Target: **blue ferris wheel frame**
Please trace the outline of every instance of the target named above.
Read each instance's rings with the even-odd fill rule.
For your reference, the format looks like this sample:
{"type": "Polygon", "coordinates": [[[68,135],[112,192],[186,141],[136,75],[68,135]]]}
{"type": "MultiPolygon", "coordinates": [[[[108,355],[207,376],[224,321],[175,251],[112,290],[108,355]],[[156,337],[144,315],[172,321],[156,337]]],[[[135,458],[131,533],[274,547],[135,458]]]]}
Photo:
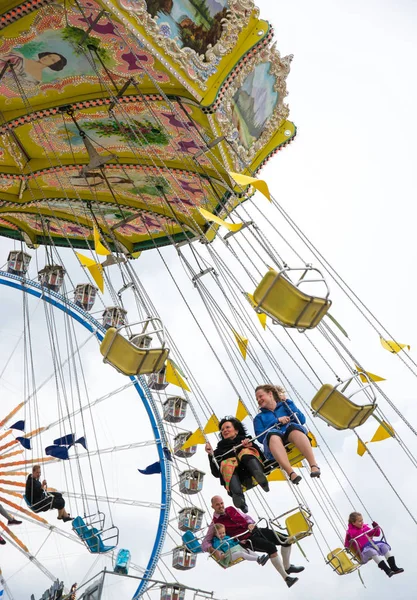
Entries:
{"type": "MultiPolygon", "coordinates": [[[[167,445],[165,433],[162,420],[148,387],[144,376],[129,376],[145,407],[152,429],[161,466],[161,504],[158,527],[150,558],[139,585],[131,600],[137,600],[145,593],[148,581],[152,576],[158,563],[167,532],[171,500],[171,468],[165,452],[167,445]]],[[[0,270],[0,285],[4,285],[29,294],[46,302],[64,312],[96,336],[101,343],[106,331],[102,324],[76,304],[70,301],[60,294],[46,289],[36,282],[0,270]]]]}

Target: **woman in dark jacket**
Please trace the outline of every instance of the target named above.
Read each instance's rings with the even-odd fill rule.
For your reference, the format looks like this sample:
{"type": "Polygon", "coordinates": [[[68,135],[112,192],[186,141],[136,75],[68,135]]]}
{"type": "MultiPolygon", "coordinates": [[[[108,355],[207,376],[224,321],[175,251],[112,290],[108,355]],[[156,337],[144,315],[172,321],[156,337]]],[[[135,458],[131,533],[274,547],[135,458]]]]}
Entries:
{"type": "Polygon", "coordinates": [[[253,486],[253,478],[265,491],[269,491],[268,481],[263,471],[262,461],[264,457],[262,451],[251,439],[242,423],[234,417],[225,417],[219,424],[221,438],[214,452],[210,443],[206,444],[205,449],[209,456],[211,472],[215,477],[220,478],[222,484],[232,498],[235,506],[244,512],[248,511],[242,487],[242,483],[247,489],[253,486]]]}

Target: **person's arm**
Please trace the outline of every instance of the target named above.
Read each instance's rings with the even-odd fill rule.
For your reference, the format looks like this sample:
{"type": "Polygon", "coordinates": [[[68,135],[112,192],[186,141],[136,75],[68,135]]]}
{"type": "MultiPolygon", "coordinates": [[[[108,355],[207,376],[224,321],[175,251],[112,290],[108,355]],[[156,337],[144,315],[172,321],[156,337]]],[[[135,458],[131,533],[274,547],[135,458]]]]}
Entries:
{"type": "Polygon", "coordinates": [[[349,550],[350,546],[351,537],[349,533],[350,532],[346,532],[345,540],[344,544],[345,548],[348,548],[349,550]]]}
{"type": "Polygon", "coordinates": [[[208,552],[213,553],[215,552],[215,548],[213,547],[214,529],[214,524],[215,523],[211,522],[208,529],[206,534],[202,542],[202,548],[203,552],[208,552]]]}
{"type": "Polygon", "coordinates": [[[377,537],[381,536],[381,530],[378,524],[374,520],[372,523],[372,529],[369,533],[370,536],[373,537],[377,537]]]}
{"type": "Polygon", "coordinates": [[[265,428],[263,422],[262,417],[259,413],[255,418],[253,423],[254,427],[255,436],[260,444],[263,444],[266,435],[265,430],[265,428]]]}
{"type": "Polygon", "coordinates": [[[306,421],[306,418],[304,414],[297,407],[292,400],[288,399],[286,401],[288,406],[297,418],[293,420],[297,421],[298,420],[300,424],[304,425],[306,421]]]}
{"type": "Polygon", "coordinates": [[[215,461],[213,455],[208,455],[210,467],[211,472],[214,477],[219,478],[220,478],[220,470],[215,461]]]}

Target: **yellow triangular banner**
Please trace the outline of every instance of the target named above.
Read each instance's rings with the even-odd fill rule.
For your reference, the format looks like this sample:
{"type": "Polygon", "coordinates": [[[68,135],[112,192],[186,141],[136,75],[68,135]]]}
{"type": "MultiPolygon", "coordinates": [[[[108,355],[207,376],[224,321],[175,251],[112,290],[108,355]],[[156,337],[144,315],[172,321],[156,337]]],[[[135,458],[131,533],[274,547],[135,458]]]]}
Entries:
{"type": "Polygon", "coordinates": [[[178,371],[173,365],[171,360],[167,359],[166,368],[165,378],[167,382],[182,388],[183,389],[190,392],[191,391],[187,384],[178,371]]]}
{"type": "Polygon", "coordinates": [[[228,223],[217,216],[202,208],[197,208],[202,215],[207,221],[212,221],[220,225],[226,227],[230,231],[235,232],[239,231],[242,227],[244,223],[228,223]]]}
{"type": "Polygon", "coordinates": [[[232,330],[234,335],[240,351],[244,359],[245,361],[246,359],[247,353],[248,339],[244,338],[238,333],[234,330],[232,330]]]}
{"type": "Polygon", "coordinates": [[[214,433],[219,431],[219,421],[215,414],[213,414],[209,419],[206,425],[203,430],[205,434],[214,433]]]}
{"type": "Polygon", "coordinates": [[[103,267],[99,264],[98,263],[92,266],[88,267],[87,267],[92,277],[97,285],[99,289],[102,293],[104,292],[104,288],[103,267]]]}
{"type": "MultiPolygon", "coordinates": [[[[264,330],[265,328],[266,330],[267,315],[264,313],[257,313],[257,316],[264,330]]],[[[246,296],[248,299],[253,308],[257,308],[257,304],[254,299],[252,294],[246,293],[246,296]]]]}
{"type": "Polygon", "coordinates": [[[249,413],[242,401],[239,398],[236,413],[236,419],[241,420],[242,422],[245,417],[249,416],[249,413]]]}
{"type": "Polygon", "coordinates": [[[256,189],[262,193],[270,202],[271,200],[269,189],[267,183],[263,180],[248,176],[232,172],[229,172],[229,174],[237,184],[243,186],[252,185],[256,189]]]}
{"type": "Polygon", "coordinates": [[[311,431],[309,431],[308,434],[308,436],[310,440],[311,446],[314,448],[318,447],[317,439],[311,431]]]}
{"type": "Polygon", "coordinates": [[[103,267],[98,263],[92,259],[81,254],[77,252],[75,253],[79,259],[82,266],[86,267],[89,271],[91,275],[101,292],[103,293],[104,289],[103,267]]]}
{"type": "Polygon", "coordinates": [[[382,441],[391,437],[395,437],[395,433],[391,426],[387,423],[384,421],[382,421],[371,440],[369,441],[374,442],[382,441]]]}
{"type": "Polygon", "coordinates": [[[397,353],[401,351],[402,349],[406,348],[409,350],[411,349],[410,345],[406,344],[401,344],[397,343],[394,341],[390,340],[386,340],[380,336],[381,345],[384,346],[382,347],[392,353],[397,353]]]}
{"type": "Polygon", "coordinates": [[[131,257],[134,259],[135,259],[139,258],[142,252],[143,251],[137,251],[139,252],[135,252],[131,253],[131,257]]]}
{"type": "Polygon", "coordinates": [[[185,450],[195,445],[202,444],[206,443],[206,440],[201,430],[202,429],[198,429],[193,433],[191,435],[182,446],[180,450],[185,450]]]}
{"type": "Polygon", "coordinates": [[[364,373],[368,376],[370,380],[376,382],[381,381],[385,381],[385,378],[383,378],[370,372],[365,371],[360,368],[359,366],[355,365],[356,370],[360,373],[359,374],[360,378],[363,383],[368,383],[368,381],[364,375],[362,374],[364,373]]]}
{"type": "Polygon", "coordinates": [[[280,470],[282,469],[277,468],[267,475],[267,479],[269,482],[276,481],[286,481],[286,478],[284,472],[280,470]]]}
{"type": "Polygon", "coordinates": [[[93,229],[93,234],[94,240],[95,250],[98,255],[108,256],[108,255],[112,253],[101,243],[100,239],[100,235],[98,230],[95,226],[93,229]]]}
{"type": "Polygon", "coordinates": [[[304,466],[302,462],[301,461],[296,463],[295,463],[291,465],[294,468],[304,468],[304,466]]]}
{"type": "Polygon", "coordinates": [[[359,456],[363,456],[366,451],[367,451],[366,444],[364,443],[359,439],[358,440],[357,453],[359,456]]]}

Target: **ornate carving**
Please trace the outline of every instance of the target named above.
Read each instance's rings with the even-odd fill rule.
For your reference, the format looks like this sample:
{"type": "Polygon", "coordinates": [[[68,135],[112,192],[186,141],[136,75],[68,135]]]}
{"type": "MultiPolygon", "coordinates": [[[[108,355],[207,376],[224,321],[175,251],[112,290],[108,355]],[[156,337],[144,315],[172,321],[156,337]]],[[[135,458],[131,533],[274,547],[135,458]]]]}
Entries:
{"type": "Polygon", "coordinates": [[[232,51],[236,44],[240,33],[247,25],[254,10],[257,17],[259,11],[254,5],[253,0],[229,0],[228,4],[227,17],[222,20],[222,33],[220,38],[213,46],[209,44],[205,53],[200,55],[193,49],[185,46],[181,47],[179,41],[170,37],[151,15],[147,9],[146,0],[118,0],[120,7],[130,12],[138,22],[153,39],[166,56],[173,58],[187,74],[189,78],[198,81],[202,89],[206,89],[204,83],[214,73],[222,57],[232,51]]]}
{"type": "Polygon", "coordinates": [[[289,111],[288,105],[283,100],[287,94],[286,79],[290,70],[290,66],[293,56],[291,55],[281,58],[275,44],[271,47],[262,49],[249,60],[239,72],[224,93],[222,105],[215,115],[221,127],[222,133],[226,138],[235,143],[236,154],[233,158],[236,169],[242,170],[246,162],[250,164],[256,155],[268,142],[284,121],[288,119],[289,111]],[[253,72],[257,66],[266,63],[270,63],[269,74],[275,79],[272,90],[278,94],[277,101],[272,113],[266,121],[260,134],[248,147],[243,144],[234,118],[235,104],[235,97],[247,79],[253,72]]]}

